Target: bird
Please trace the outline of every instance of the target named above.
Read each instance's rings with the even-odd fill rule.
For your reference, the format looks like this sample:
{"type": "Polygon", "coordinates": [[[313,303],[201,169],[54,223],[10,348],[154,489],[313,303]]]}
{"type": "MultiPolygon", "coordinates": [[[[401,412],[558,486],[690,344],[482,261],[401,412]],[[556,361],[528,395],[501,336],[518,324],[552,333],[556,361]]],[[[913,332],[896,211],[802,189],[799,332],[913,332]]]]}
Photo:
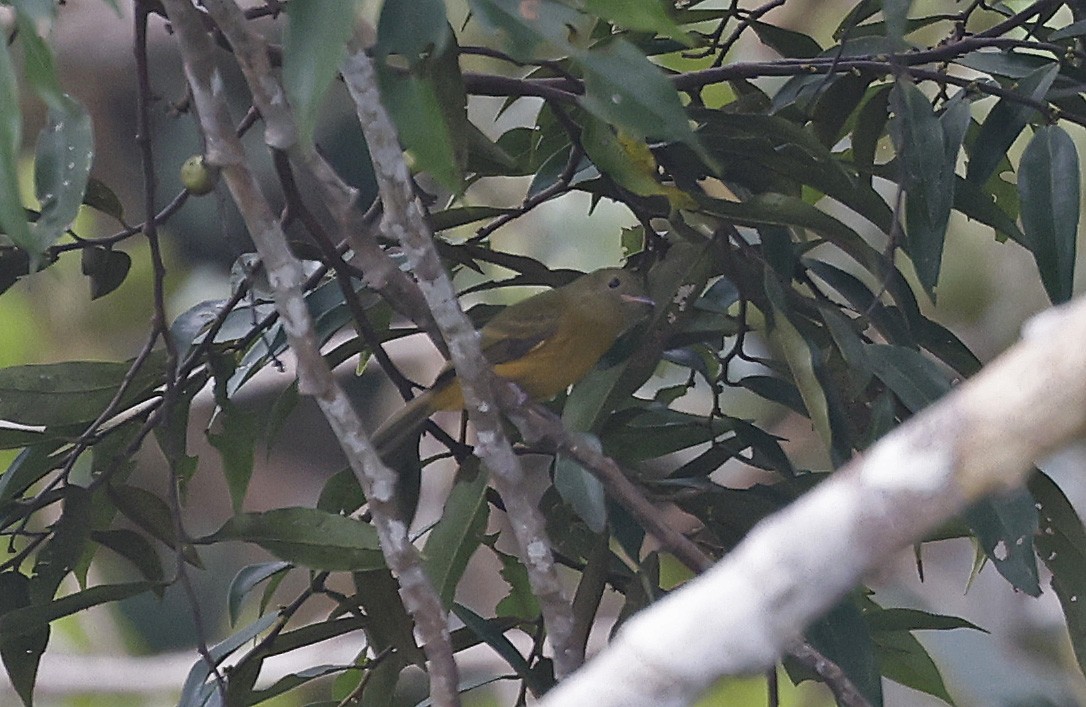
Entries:
{"type": "MultiPolygon", "coordinates": [[[[566,285],[539,293],[506,307],[483,326],[480,332],[482,352],[498,376],[516,384],[529,399],[543,401],[554,397],[588,374],[622,334],[650,313],[655,302],[646,295],[638,275],[620,268],[604,268],[581,276],[566,285]]],[[[452,364],[443,367],[430,388],[412,399],[380,425],[371,438],[377,452],[386,461],[412,439],[428,417],[436,412],[464,409],[464,396],[452,364]]]]}

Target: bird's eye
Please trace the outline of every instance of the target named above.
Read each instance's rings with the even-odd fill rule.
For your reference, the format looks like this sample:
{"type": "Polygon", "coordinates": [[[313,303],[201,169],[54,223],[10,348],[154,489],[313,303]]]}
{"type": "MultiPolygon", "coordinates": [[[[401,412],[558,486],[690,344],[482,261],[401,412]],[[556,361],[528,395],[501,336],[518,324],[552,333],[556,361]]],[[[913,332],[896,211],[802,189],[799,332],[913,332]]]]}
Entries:
{"type": "Polygon", "coordinates": [[[608,283],[608,287],[612,289],[618,288],[621,283],[621,279],[617,277],[613,277],[608,283]]]}

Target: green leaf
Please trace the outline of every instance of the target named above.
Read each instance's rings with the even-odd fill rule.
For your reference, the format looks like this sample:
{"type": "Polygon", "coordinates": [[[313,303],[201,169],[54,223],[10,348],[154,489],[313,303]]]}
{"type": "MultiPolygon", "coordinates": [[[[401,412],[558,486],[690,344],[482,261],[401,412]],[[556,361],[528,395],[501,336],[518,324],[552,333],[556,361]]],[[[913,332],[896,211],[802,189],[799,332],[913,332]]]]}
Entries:
{"type": "Polygon", "coordinates": [[[345,52],[346,45],[355,25],[356,0],[323,0],[319,2],[288,3],[287,8],[288,21],[283,42],[283,83],[288,97],[297,117],[300,139],[305,143],[311,143],[321,102],[336,74],[345,52]]]}
{"type": "MultiPolygon", "coordinates": [[[[577,514],[593,532],[600,533],[605,530],[607,521],[606,495],[602,483],[574,459],[560,451],[555,461],[554,484],[562,499],[571,506],[577,514]]],[[[599,447],[599,439],[589,435],[586,443],[599,447]]]]}
{"type": "Polygon", "coordinates": [[[378,35],[375,51],[377,56],[383,58],[392,53],[404,57],[412,67],[418,62],[420,55],[431,53],[437,54],[442,52],[448,44],[452,34],[447,19],[444,0],[386,0],[382,5],[377,31],[378,35]]]}
{"type": "Polygon", "coordinates": [[[783,57],[790,58],[811,58],[819,55],[823,50],[816,40],[809,36],[797,31],[776,26],[759,21],[751,22],[751,27],[761,42],[775,51],[783,57]]]}
{"type": "Polygon", "coordinates": [[[91,300],[99,298],[113,291],[123,283],[131,267],[131,257],[125,252],[97,246],[92,246],[81,249],[81,272],[90,278],[91,300]]]}
{"type": "Polygon", "coordinates": [[[952,705],[955,704],[948,692],[937,667],[921,643],[909,631],[883,631],[873,630],[872,638],[882,676],[911,688],[934,696],[952,705]]]}
{"type": "Polygon", "coordinates": [[[452,611],[466,626],[470,630],[498,654],[526,684],[534,694],[543,694],[550,687],[530,665],[504,634],[499,624],[492,620],[488,621],[461,604],[453,604],[452,611]]]}
{"type": "Polygon", "coordinates": [[[425,569],[446,608],[451,607],[455,596],[457,586],[472,556],[481,543],[489,514],[486,494],[488,475],[477,463],[472,463],[476,468],[466,473],[471,479],[461,478],[454,486],[446,502],[442,516],[429,535],[423,552],[425,569]]]}
{"type": "Polygon", "coordinates": [[[888,386],[909,410],[915,413],[937,400],[949,391],[951,383],[934,362],[919,352],[902,346],[886,344],[869,344],[864,350],[873,373],[888,386]]]}
{"type": "Polygon", "coordinates": [[[1003,577],[1016,589],[1035,597],[1041,594],[1036,555],[1034,549],[1034,537],[1039,527],[1039,517],[1032,496],[1024,490],[1019,489],[1008,494],[985,499],[973,505],[965,512],[963,517],[976,537],[981,549],[1003,577]]]}
{"type": "Polygon", "coordinates": [[[1080,671],[1086,675],[1086,574],[1086,528],[1073,506],[1052,479],[1042,472],[1037,472],[1030,479],[1028,488],[1040,508],[1040,531],[1035,538],[1037,553],[1052,575],[1051,585],[1061,604],[1080,671]]]}
{"type": "Polygon", "coordinates": [[[18,160],[22,137],[22,117],[20,109],[19,92],[8,44],[0,41],[0,230],[10,238],[12,242],[29,253],[35,264],[41,252],[31,235],[19,188],[18,160]]]}
{"type": "Polygon", "coordinates": [[[902,169],[901,181],[905,191],[906,236],[905,249],[913,262],[920,282],[932,297],[938,281],[947,226],[954,201],[955,169],[958,154],[969,120],[969,104],[960,94],[950,101],[941,118],[933,113],[928,99],[912,82],[901,80],[895,86],[891,101],[897,114],[892,132],[902,169]]]}
{"type": "Polygon", "coordinates": [[[131,562],[145,579],[157,583],[165,579],[160,559],[153,545],[141,534],[129,529],[113,529],[91,531],[91,539],[115,552],[131,562]]]}
{"type": "Polygon", "coordinates": [[[1047,294],[1054,304],[1067,301],[1072,294],[1080,204],[1079,160],[1076,147],[1069,135],[1060,126],[1053,125],[1038,128],[1021,158],[1018,177],[1021,215],[1024,232],[1033,249],[1034,256],[1047,294]]]}
{"type": "MultiPolygon", "coordinates": [[[[6,669],[12,686],[24,704],[29,707],[32,703],[33,692],[40,660],[48,644],[50,632],[48,624],[22,635],[16,636],[3,636],[0,640],[0,657],[6,669]]],[[[9,613],[30,607],[29,586],[30,581],[26,576],[14,571],[0,572],[0,621],[9,613]]]]}
{"type": "MultiPolygon", "coordinates": [[[[124,484],[111,484],[108,488],[109,497],[124,516],[155,538],[176,551],[178,544],[171,510],[168,504],[154,493],[138,487],[124,484]]],[[[186,561],[195,566],[200,567],[200,561],[192,546],[186,544],[183,548],[183,555],[186,561]]]]}
{"type": "Polygon", "coordinates": [[[652,138],[686,143],[697,151],[702,151],[674,86],[661,69],[650,61],[635,47],[624,40],[618,39],[584,53],[576,58],[584,71],[585,95],[581,100],[583,106],[601,120],[620,127],[638,138],[652,138]]]}
{"type": "MultiPolygon", "coordinates": [[[[279,612],[270,612],[257,619],[214,646],[209,646],[208,653],[216,666],[226,657],[251,641],[274,624],[280,617],[279,612]]],[[[187,707],[207,704],[207,700],[216,692],[218,686],[213,683],[208,686],[208,679],[211,673],[208,661],[202,655],[196,661],[190,670],[183,684],[179,704],[187,707]]]]}
{"type": "Polygon", "coordinates": [[[61,464],[63,461],[51,455],[61,446],[61,442],[45,442],[24,448],[15,458],[0,478],[0,505],[23,494],[28,488],[61,464]]]}
{"type": "MultiPolygon", "coordinates": [[[[62,363],[18,366],[0,369],[0,418],[26,425],[61,426],[90,421],[96,418],[112,399],[130,369],[129,363],[113,362],[68,361],[62,363]]],[[[148,362],[134,377],[122,402],[121,409],[147,398],[162,378],[162,370],[153,362],[148,362]]]]}
{"type": "Polygon", "coordinates": [[[266,562],[247,566],[238,571],[231,582],[228,591],[228,608],[231,624],[235,625],[239,617],[242,603],[247,595],[257,586],[266,580],[290,569],[291,565],[286,562],[266,562]]]}
{"type": "MultiPolygon", "coordinates": [[[[967,169],[967,180],[980,186],[986,183],[999,163],[1005,158],[1009,149],[1030,119],[1037,115],[1035,108],[1004,97],[992,109],[984,120],[970,150],[970,157],[967,169]]],[[[1043,100],[1059,71],[1059,63],[1052,62],[1032,71],[1019,82],[1015,90],[1023,96],[1035,100],[1043,100]]]]}
{"type": "Polygon", "coordinates": [[[30,229],[35,247],[40,252],[55,243],[73,223],[83,202],[93,156],[93,134],[90,116],[77,101],[65,95],[56,100],[58,105],[50,108],[46,126],[41,131],[37,145],[34,176],[36,196],[40,204],[40,216],[30,229]]]}
{"type": "Polygon", "coordinates": [[[71,572],[82,555],[90,530],[91,516],[90,493],[79,486],[69,486],[64,493],[63,511],[60,520],[54,525],[52,536],[45,546],[37,553],[29,588],[31,601],[36,604],[46,604],[52,600],[63,579],[71,572]]]}
{"type": "Polygon", "coordinates": [[[5,642],[11,637],[28,635],[39,631],[53,621],[101,604],[122,600],[162,586],[153,582],[142,581],[138,582],[96,586],[61,597],[45,604],[28,606],[11,611],[0,616],[0,635],[5,635],[5,642]]]}
{"type": "MultiPolygon", "coordinates": [[[[540,616],[540,609],[538,601],[532,590],[527,570],[517,556],[501,552],[492,546],[492,549],[502,563],[500,574],[510,588],[509,594],[499,601],[495,609],[497,615],[503,617],[512,617],[524,621],[534,621],[540,616]]],[[[458,605],[453,607],[455,613],[458,605]]]]}
{"type": "Polygon", "coordinates": [[[414,635],[414,622],[404,606],[397,581],[386,567],[374,570],[352,573],[359,601],[370,620],[366,630],[368,637],[379,650],[389,646],[396,650],[398,658],[402,660],[402,665],[413,664],[423,667],[426,661],[423,651],[416,643],[414,635]]]}
{"type": "Polygon", "coordinates": [[[87,183],[83,198],[83,204],[115,218],[119,222],[124,222],[124,207],[116,193],[105,183],[95,178],[89,177],[87,183]]]}
{"type": "Polygon", "coordinates": [[[585,0],[584,9],[589,13],[595,15],[627,29],[642,32],[651,32],[673,38],[687,46],[693,46],[693,39],[675,22],[670,13],[674,9],[673,5],[662,0],[642,0],[638,2],[630,2],[626,0],[585,0]]]}
{"type": "Polygon", "coordinates": [[[988,633],[986,630],[960,617],[936,614],[914,609],[900,608],[880,608],[875,610],[865,611],[864,616],[871,630],[875,632],[911,631],[916,630],[939,630],[970,629],[988,633]]]}
{"type": "Polygon", "coordinates": [[[253,470],[256,440],[260,426],[260,415],[244,411],[228,402],[220,408],[217,418],[221,426],[220,431],[207,431],[208,442],[219,452],[223,465],[223,473],[229,489],[234,513],[239,512],[244,501],[253,470]]]}
{"type": "MultiPolygon", "coordinates": [[[[881,675],[876,657],[871,633],[854,599],[846,598],[822,618],[807,629],[806,636],[811,643],[841,668],[861,693],[874,705],[882,705],[882,694],[881,675]]],[[[785,665],[794,682],[813,677],[806,668],[798,669],[791,660],[786,660],[785,665]]]]}
{"type": "Polygon", "coordinates": [[[267,550],[284,561],[318,570],[341,571],[372,569],[383,566],[376,530],[371,526],[354,519],[306,507],[291,507],[262,512],[236,514],[217,531],[196,541],[201,544],[235,540],[253,543],[267,550]]]}
{"type": "Polygon", "coordinates": [[[573,51],[568,39],[571,29],[583,24],[581,15],[572,8],[555,0],[541,0],[528,4],[515,0],[470,0],[469,4],[474,14],[492,29],[501,34],[505,48],[512,57],[519,60],[533,59],[540,44],[547,43],[566,53],[573,51]]]}

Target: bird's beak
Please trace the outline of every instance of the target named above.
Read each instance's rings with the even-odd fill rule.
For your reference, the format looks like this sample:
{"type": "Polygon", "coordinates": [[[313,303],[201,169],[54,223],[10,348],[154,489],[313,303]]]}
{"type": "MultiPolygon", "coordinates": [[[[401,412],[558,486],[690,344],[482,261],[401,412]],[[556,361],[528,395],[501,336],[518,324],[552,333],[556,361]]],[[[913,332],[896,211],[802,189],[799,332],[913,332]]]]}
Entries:
{"type": "Polygon", "coordinates": [[[621,294],[620,298],[625,302],[648,305],[649,306],[655,306],[655,301],[648,296],[621,294]]]}

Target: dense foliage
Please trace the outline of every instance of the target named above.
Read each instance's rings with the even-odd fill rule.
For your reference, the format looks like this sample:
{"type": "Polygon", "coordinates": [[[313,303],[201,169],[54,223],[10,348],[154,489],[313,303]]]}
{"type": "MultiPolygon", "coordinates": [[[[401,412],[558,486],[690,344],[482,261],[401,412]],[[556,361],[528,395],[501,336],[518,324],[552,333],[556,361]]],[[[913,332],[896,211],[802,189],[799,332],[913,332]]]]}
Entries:
{"type": "MultiPolygon", "coordinates": [[[[625,207],[636,226],[598,236],[619,241],[630,266],[645,276],[657,311],[596,371],[551,406],[573,430],[590,431],[646,497],[698,520],[693,539],[712,559],[725,555],[747,530],[981,368],[978,359],[954,333],[928,317],[957,213],[1032,254],[1043,289],[1054,304],[1071,298],[1080,202],[1080,164],[1073,136],[1086,122],[1084,20],[1076,3],[1048,0],[1025,4],[958,2],[924,15],[902,0],[860,1],[843,13],[829,43],[770,21],[781,1],[746,10],[734,3],[586,0],[470,0],[466,9],[438,0],[384,0],[373,46],[382,95],[419,177],[416,187],[447,269],[477,289],[566,283],[576,274],[497,246],[494,237],[542,204],[578,191],[625,207]],[[808,421],[826,453],[818,469],[789,455],[769,425],[729,414],[730,391],[738,387],[808,421]],[[491,139],[492,118],[465,110],[472,96],[504,97],[503,109],[528,103],[532,120],[491,139]],[[776,482],[739,491],[710,476],[734,460],[775,475],[776,482]],[[482,185],[502,181],[525,188],[518,206],[487,202],[482,185]],[[671,371],[675,385],[643,387],[655,371],[671,371]]],[[[295,385],[258,415],[233,400],[257,372],[288,357],[287,338],[252,255],[239,262],[235,295],[166,320],[158,228],[176,218],[188,193],[163,206],[146,197],[144,223],[130,226],[113,187],[90,177],[94,156],[91,120],[54,67],[47,31],[64,6],[33,0],[3,0],[14,18],[0,56],[0,289],[42,276],[55,263],[79,256],[94,298],[110,296],[130,272],[129,244],[149,239],[156,318],[132,360],[12,366],[0,372],[0,448],[20,451],[0,477],[0,659],[27,705],[53,621],[96,606],[163,589],[200,572],[202,548],[238,540],[259,545],[278,559],[240,569],[226,596],[232,618],[256,604],[260,616],[224,639],[210,634],[183,690],[183,705],[213,704],[224,689],[231,704],[253,704],[326,676],[324,697],[386,704],[401,672],[422,660],[412,628],[349,469],[330,478],[317,506],[245,512],[253,467],[299,397],[295,385]],[[216,532],[197,538],[186,532],[188,482],[199,465],[186,438],[191,401],[210,385],[218,408],[211,443],[219,451],[235,514],[216,532]],[[267,657],[360,630],[369,644],[353,665],[316,666],[260,689],[253,686],[267,657]],[[19,88],[46,104],[49,116],[35,147],[33,209],[18,188],[23,123],[19,88]],[[161,495],[131,481],[137,451],[156,444],[167,463],[170,493],[161,495]],[[71,228],[80,209],[95,209],[121,224],[113,235],[88,238],[71,228]],[[89,572],[106,552],[128,560],[128,574],[89,572]],[[305,623],[295,615],[319,598],[333,600],[324,620],[305,623]],[[309,577],[301,594],[278,592],[288,574],[309,577]]],[[[461,442],[446,435],[449,454],[465,467],[436,526],[420,542],[429,576],[455,620],[454,649],[489,643],[529,693],[542,694],[553,682],[539,611],[520,559],[500,548],[502,502],[461,442]],[[497,556],[509,596],[486,614],[457,602],[457,586],[476,551],[497,556]],[[524,655],[505,636],[513,630],[527,633],[536,647],[524,655]]],[[[557,557],[576,577],[575,618],[587,636],[605,593],[621,596],[623,618],[671,588],[681,573],[669,553],[646,550],[646,527],[575,460],[544,445],[522,443],[520,452],[549,460],[553,482],[541,502],[557,557]]],[[[1027,490],[979,504],[932,540],[971,535],[982,556],[1020,593],[1040,595],[1043,564],[1063,607],[1080,666],[1086,663],[1086,533],[1060,488],[1039,471],[1027,490]]],[[[411,387],[381,349],[384,343],[416,331],[397,302],[363,285],[369,262],[322,225],[333,208],[293,181],[290,161],[277,154],[278,200],[306,240],[294,248],[309,264],[306,299],[330,363],[380,364],[407,394],[411,387]]],[[[871,703],[881,704],[884,677],[951,702],[951,693],[912,630],[972,628],[960,619],[878,604],[860,591],[807,631],[808,641],[839,665],[871,703]]],[[[336,75],[359,2],[293,0],[255,5],[246,16],[284,30],[268,52],[284,83],[303,140],[320,133],[324,92],[345,92],[336,75]]],[[[165,13],[159,2],[136,2],[141,145],[153,143],[147,116],[156,109],[143,27],[165,13]]],[[[373,186],[362,186],[354,223],[373,228],[380,214],[373,186]]],[[[179,170],[144,150],[146,180],[179,170]]],[[[189,163],[192,193],[208,191],[216,177],[189,163]]],[[[218,34],[222,66],[234,62],[231,44],[218,34]]],[[[398,258],[391,236],[374,232],[379,247],[398,258]]],[[[259,129],[260,116],[251,111],[238,130],[259,129]]],[[[470,314],[482,322],[493,310],[479,305],[470,314]]],[[[790,662],[793,680],[813,677],[790,662]]]]}

